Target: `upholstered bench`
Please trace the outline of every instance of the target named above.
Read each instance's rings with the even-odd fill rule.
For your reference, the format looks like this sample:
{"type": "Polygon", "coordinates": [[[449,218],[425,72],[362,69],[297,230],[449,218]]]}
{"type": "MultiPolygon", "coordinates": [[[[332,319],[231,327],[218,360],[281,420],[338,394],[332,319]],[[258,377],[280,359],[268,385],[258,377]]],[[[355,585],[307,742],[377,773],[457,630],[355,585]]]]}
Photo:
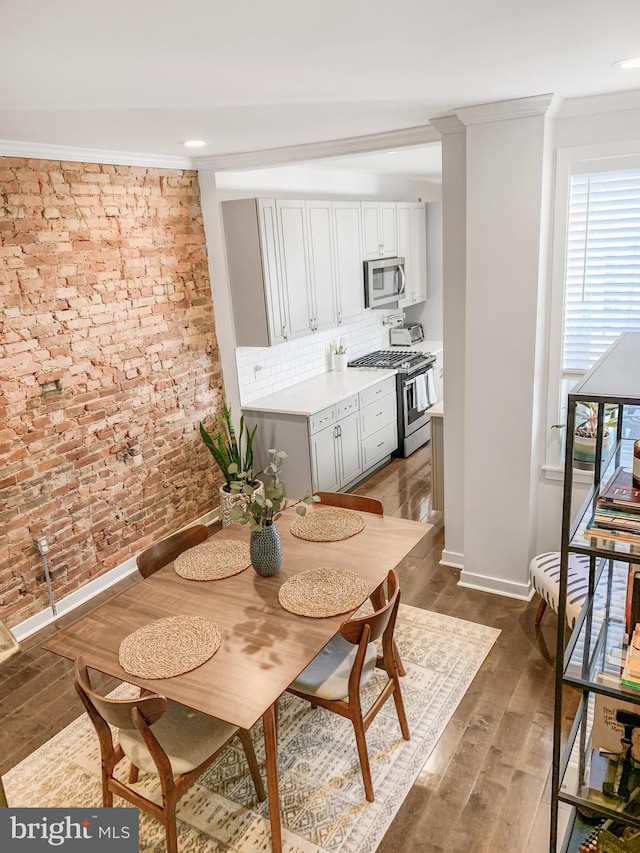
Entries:
{"type": "MultiPolygon", "coordinates": [[[[534,557],[530,563],[529,572],[533,586],[542,599],[536,615],[535,624],[539,625],[543,614],[548,604],[556,613],[558,611],[560,572],[560,552],[549,552],[534,557]]],[[[566,617],[569,627],[573,628],[588,592],[589,555],[569,554],[566,617]]],[[[624,607],[628,569],[625,564],[616,563],[613,570],[611,614],[624,621],[624,607]]],[[[594,604],[594,615],[605,602],[599,602],[597,592],[594,604]]]]}

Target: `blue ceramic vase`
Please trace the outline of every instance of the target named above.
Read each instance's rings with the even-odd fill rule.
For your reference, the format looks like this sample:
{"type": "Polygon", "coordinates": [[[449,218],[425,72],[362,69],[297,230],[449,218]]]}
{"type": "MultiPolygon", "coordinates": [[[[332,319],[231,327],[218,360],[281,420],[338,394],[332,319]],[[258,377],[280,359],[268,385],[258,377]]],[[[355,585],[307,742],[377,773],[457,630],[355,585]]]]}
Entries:
{"type": "Polygon", "coordinates": [[[256,572],[263,577],[267,577],[275,575],[279,572],[282,561],[282,547],[278,531],[275,525],[270,525],[251,532],[250,541],[250,553],[251,563],[256,572]]]}

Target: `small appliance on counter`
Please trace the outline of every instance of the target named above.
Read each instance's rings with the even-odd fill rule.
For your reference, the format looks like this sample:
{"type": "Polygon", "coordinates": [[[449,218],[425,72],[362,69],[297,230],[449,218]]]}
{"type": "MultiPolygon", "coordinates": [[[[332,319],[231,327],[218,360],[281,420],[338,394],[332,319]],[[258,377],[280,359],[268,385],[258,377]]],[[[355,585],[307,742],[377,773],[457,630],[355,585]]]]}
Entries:
{"type": "Polygon", "coordinates": [[[418,323],[413,323],[407,322],[395,327],[390,328],[390,345],[395,346],[402,346],[407,347],[424,340],[424,333],[423,326],[418,323]]]}

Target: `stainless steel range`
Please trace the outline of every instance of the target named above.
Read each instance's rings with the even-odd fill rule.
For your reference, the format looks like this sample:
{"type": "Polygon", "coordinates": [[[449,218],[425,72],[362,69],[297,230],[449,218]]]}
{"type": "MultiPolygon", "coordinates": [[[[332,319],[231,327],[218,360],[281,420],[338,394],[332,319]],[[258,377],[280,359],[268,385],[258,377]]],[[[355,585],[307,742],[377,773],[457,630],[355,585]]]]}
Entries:
{"type": "Polygon", "coordinates": [[[429,353],[408,350],[402,351],[386,351],[382,350],[373,352],[349,362],[348,367],[375,369],[397,369],[396,382],[398,426],[398,455],[406,457],[430,440],[430,417],[428,413],[429,408],[437,402],[434,385],[432,368],[437,358],[429,353]]]}

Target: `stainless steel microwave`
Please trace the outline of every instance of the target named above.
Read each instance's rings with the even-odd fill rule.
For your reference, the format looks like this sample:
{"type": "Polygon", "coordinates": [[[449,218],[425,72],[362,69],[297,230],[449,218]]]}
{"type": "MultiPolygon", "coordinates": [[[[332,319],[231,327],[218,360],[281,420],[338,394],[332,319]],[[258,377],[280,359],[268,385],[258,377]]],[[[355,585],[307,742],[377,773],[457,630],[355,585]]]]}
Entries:
{"type": "Polygon", "coordinates": [[[376,259],[364,262],[365,294],[365,305],[369,308],[387,307],[391,304],[398,302],[404,295],[406,281],[404,265],[406,260],[402,257],[376,259]]]}

